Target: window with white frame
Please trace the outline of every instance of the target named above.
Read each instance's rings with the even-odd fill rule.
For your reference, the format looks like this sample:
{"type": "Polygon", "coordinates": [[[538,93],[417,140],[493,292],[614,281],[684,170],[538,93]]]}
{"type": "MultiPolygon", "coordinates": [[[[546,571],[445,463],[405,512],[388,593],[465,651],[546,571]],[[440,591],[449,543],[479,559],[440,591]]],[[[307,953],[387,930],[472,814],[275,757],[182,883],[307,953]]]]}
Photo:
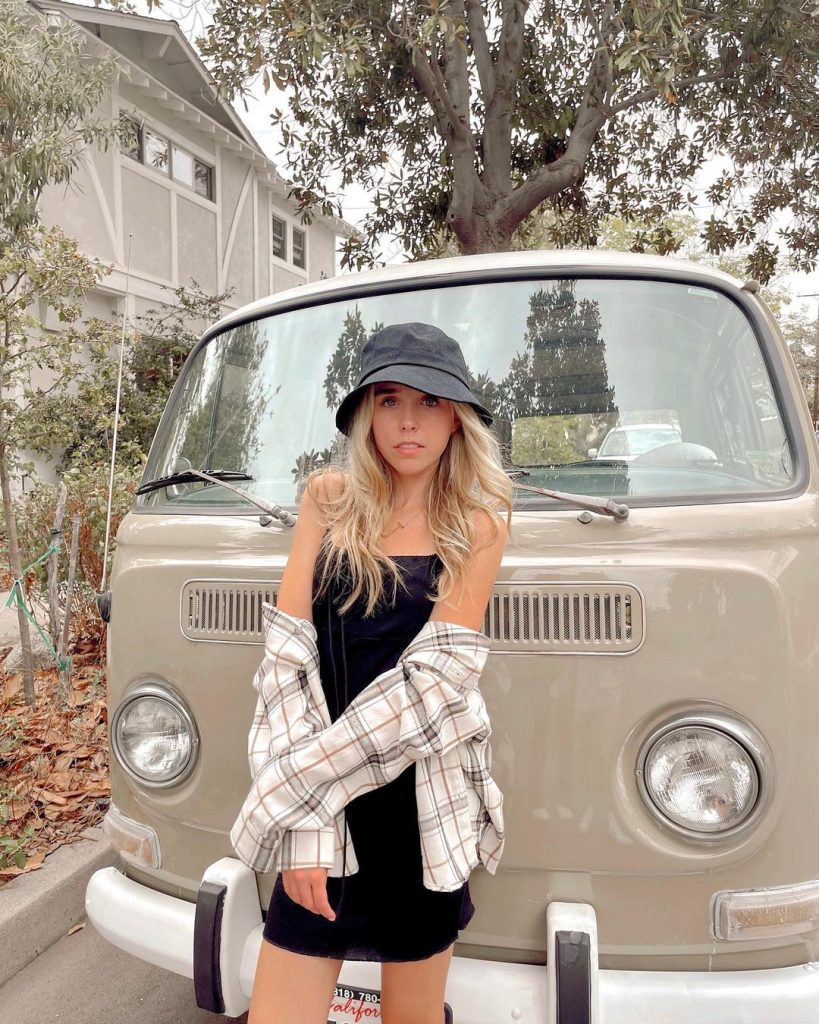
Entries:
{"type": "Polygon", "coordinates": [[[302,230],[294,227],[292,234],[292,261],[294,265],[302,269],[306,269],[306,233],[302,230]]]}
{"type": "Polygon", "coordinates": [[[287,226],[286,221],[279,217],[272,215],[271,221],[272,254],[282,260],[286,260],[287,256],[287,226]]]}
{"type": "Polygon", "coordinates": [[[188,187],[204,198],[214,201],[214,168],[182,147],[171,143],[159,133],[144,125],[131,121],[134,130],[132,138],[123,147],[122,152],[131,158],[162,173],[167,174],[176,181],[188,187]]]}

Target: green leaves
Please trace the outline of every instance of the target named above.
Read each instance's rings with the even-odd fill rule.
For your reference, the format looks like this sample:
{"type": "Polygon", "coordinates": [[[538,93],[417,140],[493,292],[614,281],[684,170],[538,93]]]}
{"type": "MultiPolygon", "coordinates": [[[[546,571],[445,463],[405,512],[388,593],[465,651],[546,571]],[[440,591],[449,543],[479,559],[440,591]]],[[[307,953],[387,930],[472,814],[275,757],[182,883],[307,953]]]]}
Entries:
{"type": "Polygon", "coordinates": [[[373,207],[359,234],[345,242],[345,262],[352,267],[377,262],[381,237],[397,235],[413,259],[437,248],[442,233],[453,232],[461,247],[510,248],[535,210],[552,217],[552,244],[595,244],[597,226],[613,215],[644,223],[701,204],[689,185],[713,156],[726,157],[731,181],[713,187],[716,224],[707,228],[707,244],[720,252],[736,243],[751,245],[758,271],[772,266],[765,240],[772,222],[790,222],[780,234],[794,263],[807,266],[819,254],[819,191],[814,187],[819,173],[819,24],[814,5],[780,0],[715,0],[700,7],[677,0],[551,0],[541,3],[383,2],[379,0],[292,0],[284,5],[255,0],[217,0],[202,49],[223,89],[238,92],[254,74],[286,91],[286,105],[273,118],[283,137],[283,161],[310,209],[334,205],[333,188],[354,182],[371,194],[373,207]],[[463,110],[469,135],[454,130],[463,110]],[[490,83],[506,83],[496,96],[490,83]]]}
{"type": "Polygon", "coordinates": [[[118,135],[117,126],[99,117],[96,111],[105,91],[117,75],[113,59],[92,56],[87,52],[84,33],[68,19],[57,16],[50,20],[22,0],[9,0],[0,5],[0,98],[0,250],[38,220],[37,203],[46,184],[66,182],[77,165],[83,143],[106,146],[118,135]]]}

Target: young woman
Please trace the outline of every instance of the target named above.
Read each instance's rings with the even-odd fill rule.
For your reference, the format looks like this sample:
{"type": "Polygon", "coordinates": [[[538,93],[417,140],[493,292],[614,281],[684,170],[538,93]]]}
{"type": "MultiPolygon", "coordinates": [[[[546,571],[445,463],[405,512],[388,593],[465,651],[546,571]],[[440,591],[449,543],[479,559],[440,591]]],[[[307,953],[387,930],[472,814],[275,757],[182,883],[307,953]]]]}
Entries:
{"type": "MultiPolygon", "coordinates": [[[[476,684],[489,645],[479,632],[500,562],[511,512],[510,489],[489,424],[492,417],[469,390],[465,361],[455,340],[426,324],[397,324],[378,331],[363,348],[360,383],[342,402],[335,422],[350,439],[347,471],[313,474],[303,497],[291,549],[271,621],[283,643],[277,648],[268,639],[266,660],[259,672],[262,712],[250,747],[262,745],[255,786],[231,835],[239,856],[258,870],[268,862],[253,860],[269,818],[282,825],[296,820],[280,794],[302,770],[310,780],[298,790],[311,796],[328,791],[327,806],[343,807],[336,823],[336,857],[321,856],[322,828],[297,834],[303,850],[298,859],[282,851],[255,977],[248,1024],[324,1024],[343,959],[364,959],[382,962],[382,1013],[385,1024],[442,1024],[446,978],[455,938],[474,913],[465,877],[478,860],[494,870],[502,845],[501,798],[488,773],[488,724],[476,684]],[[292,713],[294,695],[301,701],[312,658],[318,666],[327,710],[319,748],[292,713]],[[343,753],[343,781],[329,777],[325,763],[335,747],[343,753]],[[360,765],[351,767],[346,748],[365,733],[368,740],[360,765]],[[279,738],[270,743],[270,723],[281,710],[279,738]],[[286,643],[303,640],[296,667],[286,643]],[[258,844],[245,856],[242,844],[251,833],[258,844]],[[286,761],[284,734],[298,752],[286,761]],[[472,773],[460,766],[468,746],[472,773]],[[479,780],[467,794],[465,775],[479,780]],[[440,810],[451,795],[451,813],[440,810]],[[400,705],[401,723],[391,712],[400,705]]],[[[277,832],[271,825],[270,835],[293,839],[295,831],[277,832]]]]}

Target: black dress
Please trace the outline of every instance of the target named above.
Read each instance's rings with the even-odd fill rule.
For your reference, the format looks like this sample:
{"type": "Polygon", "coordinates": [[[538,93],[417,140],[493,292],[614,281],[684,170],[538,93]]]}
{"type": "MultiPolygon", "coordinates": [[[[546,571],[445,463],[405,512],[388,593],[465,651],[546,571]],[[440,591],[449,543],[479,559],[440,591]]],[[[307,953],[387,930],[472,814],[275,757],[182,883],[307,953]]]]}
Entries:
{"type": "MultiPolygon", "coordinates": [[[[340,959],[397,962],[421,960],[447,949],[474,914],[467,884],[452,892],[433,892],[422,885],[422,863],[415,794],[415,768],[414,764],[389,784],[354,799],[346,808],[346,820],[360,869],[345,879],[328,877],[328,899],[337,916],[333,923],[293,902],[284,891],[281,875],[277,877],[265,920],[264,939],[296,953],[340,959]]],[[[358,606],[341,617],[336,607],[349,592],[349,580],[337,577],[327,594],[313,604],[313,620],[317,630],[321,679],[333,721],[375,677],[395,666],[404,649],[428,620],[434,604],[427,598],[440,567],[437,555],[394,556],[404,572],[406,590],[399,586],[394,607],[384,602],[370,618],[364,619],[358,606]]],[[[320,570],[317,565],[313,588],[315,593],[320,570]]]]}

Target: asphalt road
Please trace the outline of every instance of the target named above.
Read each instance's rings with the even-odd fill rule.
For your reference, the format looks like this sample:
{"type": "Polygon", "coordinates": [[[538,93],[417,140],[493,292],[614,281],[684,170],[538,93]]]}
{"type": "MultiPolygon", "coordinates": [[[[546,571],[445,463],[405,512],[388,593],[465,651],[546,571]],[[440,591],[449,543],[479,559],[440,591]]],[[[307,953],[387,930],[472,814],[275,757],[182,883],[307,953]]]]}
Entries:
{"type": "Polygon", "coordinates": [[[0,988],[0,1024],[166,1024],[226,1024],[230,1021],[245,1024],[248,1017],[228,1018],[196,1008],[192,981],[154,967],[127,954],[103,940],[88,922],[82,929],[61,939],[0,988]]]}

